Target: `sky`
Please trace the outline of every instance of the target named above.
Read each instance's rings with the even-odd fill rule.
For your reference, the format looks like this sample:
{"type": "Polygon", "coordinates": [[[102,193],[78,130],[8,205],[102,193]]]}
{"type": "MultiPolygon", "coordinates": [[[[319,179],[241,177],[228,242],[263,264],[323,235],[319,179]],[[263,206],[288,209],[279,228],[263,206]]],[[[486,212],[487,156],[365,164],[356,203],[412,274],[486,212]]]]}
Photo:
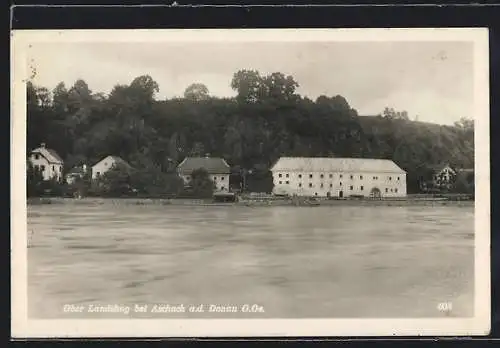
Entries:
{"type": "Polygon", "coordinates": [[[49,42],[32,44],[28,53],[29,69],[37,71],[32,81],[37,85],[52,89],[60,82],[64,82],[68,89],[78,79],[85,80],[93,92],[109,93],[116,84],[128,84],[137,76],[149,74],[159,85],[158,100],[183,95],[184,89],[192,83],[202,83],[207,86],[211,95],[221,97],[236,95],[230,86],[233,74],[240,69],[258,70],[262,74],[278,72],[293,76],[299,84],[298,93],[314,100],[320,95],[332,96],[343,95],[359,115],[375,115],[381,113],[385,107],[408,111],[410,119],[441,124],[451,124],[463,117],[473,118],[473,43],[464,41],[436,42],[301,42],[211,42],[136,42],[96,43],[82,42],[66,43],[49,42]]]}

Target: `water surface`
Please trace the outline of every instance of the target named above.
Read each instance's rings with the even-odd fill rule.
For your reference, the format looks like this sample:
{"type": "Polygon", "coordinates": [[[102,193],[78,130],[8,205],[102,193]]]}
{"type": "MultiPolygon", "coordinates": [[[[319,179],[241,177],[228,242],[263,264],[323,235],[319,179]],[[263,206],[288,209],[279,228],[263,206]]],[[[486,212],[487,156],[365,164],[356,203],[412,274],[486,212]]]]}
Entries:
{"type": "Polygon", "coordinates": [[[439,302],[453,302],[453,310],[449,316],[473,316],[474,222],[473,207],[434,206],[376,207],[353,206],[313,207],[171,206],[90,204],[37,205],[28,207],[28,229],[35,232],[28,254],[28,304],[30,317],[50,318],[143,317],[161,318],[212,317],[278,318],[407,317],[439,317],[445,315],[436,309],[439,302]],[[265,313],[188,313],[187,307],[200,304],[207,305],[237,306],[257,304],[264,309],[265,313]],[[88,313],[89,304],[131,306],[130,313],[88,313]],[[186,312],[151,313],[153,304],[184,305],[186,312]],[[66,304],[87,306],[83,313],[63,312],[66,304]],[[148,304],[147,313],[134,313],[133,304],[148,304]]]}

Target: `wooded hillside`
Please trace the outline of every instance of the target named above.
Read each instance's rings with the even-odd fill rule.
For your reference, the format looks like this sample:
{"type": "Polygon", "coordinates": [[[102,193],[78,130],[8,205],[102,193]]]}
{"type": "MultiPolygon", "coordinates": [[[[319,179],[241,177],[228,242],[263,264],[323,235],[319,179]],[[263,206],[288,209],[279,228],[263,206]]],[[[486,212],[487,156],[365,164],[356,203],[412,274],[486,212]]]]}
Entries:
{"type": "Polygon", "coordinates": [[[65,171],[83,163],[92,165],[109,154],[120,156],[135,167],[169,173],[186,156],[209,155],[224,157],[236,172],[252,170],[254,182],[249,177],[249,189],[265,190],[255,182],[268,176],[267,169],[279,156],[327,156],[381,158],[393,159],[399,166],[408,171],[408,192],[417,192],[419,180],[428,176],[430,166],[445,163],[458,167],[474,168],[474,126],[472,121],[463,119],[453,126],[447,126],[411,121],[405,111],[397,112],[388,108],[376,116],[360,116],[342,95],[322,96],[313,101],[296,93],[298,83],[291,77],[277,72],[264,77],[257,71],[242,70],[235,73],[230,86],[238,93],[235,98],[212,98],[206,86],[196,83],[188,87],[183,98],[156,100],[159,87],[151,76],[139,76],[128,85],[116,85],[108,95],[95,92],[81,79],[68,87],[61,83],[52,91],[42,86],[27,85],[28,151],[43,143],[54,149],[65,159],[65,171]]]}

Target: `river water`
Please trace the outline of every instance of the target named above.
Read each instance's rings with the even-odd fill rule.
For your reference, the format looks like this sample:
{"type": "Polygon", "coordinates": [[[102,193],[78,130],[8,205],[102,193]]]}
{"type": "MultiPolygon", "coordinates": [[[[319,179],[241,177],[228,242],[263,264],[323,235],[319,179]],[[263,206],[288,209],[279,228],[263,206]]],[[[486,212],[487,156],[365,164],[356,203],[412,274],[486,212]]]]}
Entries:
{"type": "Polygon", "coordinates": [[[474,274],[474,207],[435,206],[390,206],[278,207],[135,205],[84,202],[79,204],[28,205],[28,229],[35,232],[28,253],[28,309],[30,318],[113,318],[136,317],[162,318],[367,318],[440,317],[446,315],[436,309],[440,302],[451,302],[454,309],[447,316],[460,317],[473,316],[474,274]],[[200,309],[202,304],[204,312],[191,312],[190,308],[200,309]],[[90,305],[106,307],[92,311],[90,305]]]}

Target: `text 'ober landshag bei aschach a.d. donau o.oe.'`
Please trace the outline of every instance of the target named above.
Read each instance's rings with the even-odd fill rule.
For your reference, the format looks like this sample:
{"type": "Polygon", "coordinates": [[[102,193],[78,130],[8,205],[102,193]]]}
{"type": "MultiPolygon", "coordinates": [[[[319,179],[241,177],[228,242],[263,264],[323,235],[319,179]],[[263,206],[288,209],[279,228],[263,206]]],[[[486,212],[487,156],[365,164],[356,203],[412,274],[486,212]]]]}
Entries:
{"type": "Polygon", "coordinates": [[[66,313],[122,313],[126,316],[132,312],[139,313],[224,313],[265,313],[263,306],[256,304],[230,305],[202,304],[194,305],[187,305],[181,304],[177,305],[163,304],[134,304],[133,306],[113,304],[103,305],[97,305],[93,304],[87,305],[81,305],[67,304],[63,306],[63,311],[66,313]]]}

